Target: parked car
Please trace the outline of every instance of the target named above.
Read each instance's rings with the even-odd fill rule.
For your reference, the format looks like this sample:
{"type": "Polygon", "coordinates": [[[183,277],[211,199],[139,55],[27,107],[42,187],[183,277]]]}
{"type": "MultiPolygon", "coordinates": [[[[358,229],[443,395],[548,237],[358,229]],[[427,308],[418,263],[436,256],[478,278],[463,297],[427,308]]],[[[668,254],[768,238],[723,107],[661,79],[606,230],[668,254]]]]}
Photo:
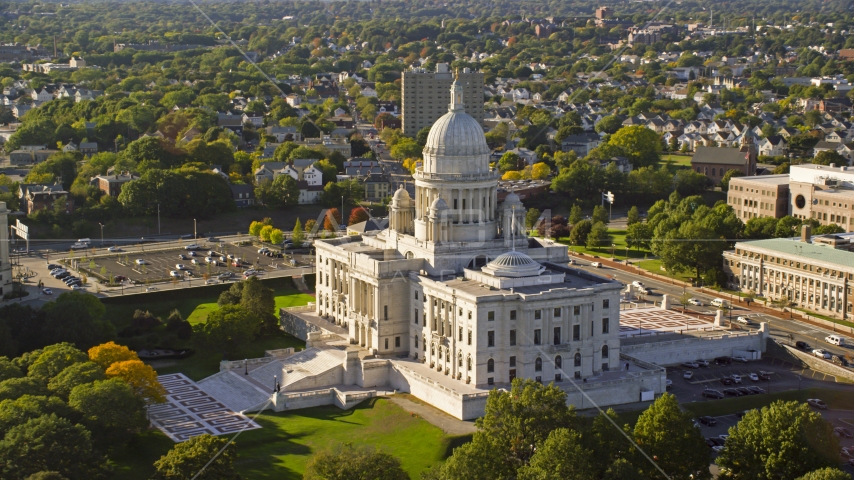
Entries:
{"type": "Polygon", "coordinates": [[[148,263],[143,259],[136,259],[135,262],[138,265],[145,265],[148,263]]]}
{"type": "Polygon", "coordinates": [[[849,362],[843,357],[839,355],[832,355],[831,361],[836,364],[837,364],[844,366],[848,366],[849,362]]]}
{"type": "Polygon", "coordinates": [[[743,395],[743,394],[736,389],[734,388],[728,388],[723,390],[724,394],[736,397],[739,397],[743,395]]]}
{"type": "Polygon", "coordinates": [[[226,272],[221,274],[217,277],[217,278],[221,280],[226,280],[231,278],[235,275],[234,274],[230,272],[226,272]]]}
{"type": "Polygon", "coordinates": [[[689,380],[693,378],[693,371],[685,371],[683,374],[683,378],[687,380],[689,380]]]}
{"type": "Polygon", "coordinates": [[[796,347],[797,348],[803,350],[810,350],[810,345],[803,341],[796,341],[795,345],[796,347]]]}
{"type": "Polygon", "coordinates": [[[699,364],[694,362],[686,362],[681,365],[686,368],[690,368],[694,369],[699,368],[699,364]]]}
{"type": "Polygon", "coordinates": [[[826,403],[819,399],[808,399],[807,402],[809,405],[815,408],[824,410],[828,408],[826,403]]]}
{"type": "Polygon", "coordinates": [[[602,266],[603,265],[599,262],[592,262],[591,265],[592,267],[597,268],[601,268],[602,266]]]}
{"type": "Polygon", "coordinates": [[[207,285],[210,285],[219,283],[219,280],[215,279],[209,279],[205,281],[206,286],[207,285]]]}
{"type": "Polygon", "coordinates": [[[741,381],[741,376],[737,374],[731,374],[730,377],[732,379],[735,384],[741,384],[742,380],[741,381]]]}
{"type": "Polygon", "coordinates": [[[724,450],[725,447],[722,445],[717,445],[719,446],[712,447],[712,449],[714,452],[719,454],[720,453],[724,450]]]}
{"type": "Polygon", "coordinates": [[[269,251],[269,248],[265,247],[263,247],[257,250],[258,255],[259,254],[263,254],[268,251],[269,251]]]}
{"type": "Polygon", "coordinates": [[[830,359],[832,355],[828,352],[822,349],[814,349],[812,352],[813,355],[817,357],[825,359],[830,359]]]}
{"type": "Polygon", "coordinates": [[[208,256],[204,258],[204,260],[206,263],[210,263],[214,262],[214,259],[212,257],[208,256]]]}
{"type": "Polygon", "coordinates": [[[670,390],[671,389],[673,384],[672,380],[668,379],[665,380],[666,390],[670,390]]]}
{"type": "Polygon", "coordinates": [[[189,253],[188,251],[188,256],[192,257],[196,257],[197,255],[195,251],[190,251],[189,253]]]}
{"type": "Polygon", "coordinates": [[[52,290],[49,288],[44,288],[41,293],[45,295],[52,295],[52,290]]]}
{"type": "Polygon", "coordinates": [[[709,366],[709,362],[707,360],[699,359],[694,362],[695,363],[699,365],[699,366],[704,368],[709,366]]]}
{"type": "Polygon", "coordinates": [[[760,380],[758,374],[754,373],[750,373],[748,376],[749,379],[754,382],[758,382],[760,380]]]}
{"type": "Polygon", "coordinates": [[[56,264],[48,264],[46,268],[50,271],[55,269],[62,268],[62,265],[56,264]]]}
{"type": "Polygon", "coordinates": [[[175,265],[176,270],[185,270],[187,268],[184,264],[180,264],[180,263],[175,265]]]}
{"type": "Polygon", "coordinates": [[[837,436],[845,438],[852,438],[852,435],[850,431],[845,428],[839,427],[835,427],[834,432],[837,436]]]}
{"type": "Polygon", "coordinates": [[[151,286],[146,288],[146,292],[157,291],[158,289],[157,287],[151,286]]]}
{"type": "Polygon", "coordinates": [[[700,300],[696,298],[691,298],[687,301],[690,305],[699,306],[703,306],[703,302],[700,300]]]}
{"type": "Polygon", "coordinates": [[[701,396],[709,398],[720,399],[724,398],[724,394],[718,390],[710,389],[706,388],[703,392],[701,396]]]}
{"type": "Polygon", "coordinates": [[[710,416],[700,416],[698,420],[703,424],[710,426],[714,426],[718,423],[717,422],[715,418],[710,416]]]}
{"type": "Polygon", "coordinates": [[[182,276],[181,272],[179,272],[174,270],[169,272],[169,275],[174,278],[181,278],[182,276]]]}
{"type": "Polygon", "coordinates": [[[747,388],[755,394],[763,394],[767,392],[762,388],[757,386],[749,386],[745,388],[747,388]]]}
{"type": "Polygon", "coordinates": [[[198,259],[193,258],[191,261],[192,264],[197,265],[200,263],[198,259]]]}
{"type": "Polygon", "coordinates": [[[198,250],[202,248],[200,245],[196,244],[191,244],[184,247],[185,250],[192,251],[198,250]]]}
{"type": "Polygon", "coordinates": [[[724,385],[731,385],[733,384],[733,380],[731,378],[727,377],[722,377],[720,380],[720,382],[724,385]]]}
{"type": "Polygon", "coordinates": [[[747,363],[748,361],[748,359],[746,357],[742,356],[734,356],[733,355],[732,360],[735,361],[743,363],[747,363]]]}
{"type": "Polygon", "coordinates": [[[80,290],[84,290],[86,288],[81,284],[75,284],[71,285],[71,290],[74,291],[80,290]]]}
{"type": "Polygon", "coordinates": [[[759,379],[762,381],[770,381],[771,379],[771,373],[774,373],[772,372],[764,372],[760,371],[759,375],[759,379]]]}
{"type": "Polygon", "coordinates": [[[737,322],[746,325],[753,325],[753,322],[748,318],[744,316],[738,316],[736,319],[737,322]]]}
{"type": "Polygon", "coordinates": [[[188,258],[187,256],[183,254],[179,254],[178,257],[181,260],[187,260],[188,258]]]}
{"type": "Polygon", "coordinates": [[[757,393],[752,391],[749,388],[745,387],[737,387],[736,389],[741,393],[744,395],[751,395],[757,393]]]}
{"type": "Polygon", "coordinates": [[[726,442],[729,436],[728,434],[722,434],[717,437],[719,438],[724,442],[726,442]]]}
{"type": "Polygon", "coordinates": [[[114,277],[114,281],[116,282],[120,282],[128,280],[128,277],[122,275],[118,275],[114,277]]]}
{"type": "Polygon", "coordinates": [[[717,444],[714,440],[710,438],[706,438],[705,441],[708,447],[712,448],[716,446],[717,446],[717,444]]]}
{"type": "Polygon", "coordinates": [[[732,359],[730,357],[726,356],[723,356],[715,358],[715,364],[720,365],[728,365],[732,363],[732,359]]]}
{"type": "Polygon", "coordinates": [[[66,272],[62,272],[56,275],[53,276],[58,279],[62,279],[71,275],[69,272],[65,271],[66,272]]]}
{"type": "Polygon", "coordinates": [[[636,280],[632,282],[632,285],[639,288],[645,287],[644,286],[643,282],[636,280]]]}

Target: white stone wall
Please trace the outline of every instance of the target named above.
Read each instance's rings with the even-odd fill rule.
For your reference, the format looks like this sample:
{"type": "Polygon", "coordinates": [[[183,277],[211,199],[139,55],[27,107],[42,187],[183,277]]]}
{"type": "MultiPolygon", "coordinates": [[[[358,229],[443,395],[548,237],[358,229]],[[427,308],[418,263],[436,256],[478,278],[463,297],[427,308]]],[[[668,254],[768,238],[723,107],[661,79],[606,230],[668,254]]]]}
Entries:
{"type": "MultiPolygon", "coordinates": [[[[336,385],[340,385],[344,383],[343,366],[339,365],[327,371],[317,375],[308,376],[286,386],[288,391],[306,390],[330,387],[336,385]]],[[[284,380],[287,381],[287,375],[284,380]]]]}
{"type": "Polygon", "coordinates": [[[733,350],[755,350],[761,352],[765,352],[765,334],[752,332],[747,334],[724,335],[720,337],[695,337],[686,335],[683,339],[659,342],[651,342],[632,345],[623,345],[621,349],[622,353],[658,365],[674,365],[699,359],[712,360],[719,356],[733,356],[733,350]]]}

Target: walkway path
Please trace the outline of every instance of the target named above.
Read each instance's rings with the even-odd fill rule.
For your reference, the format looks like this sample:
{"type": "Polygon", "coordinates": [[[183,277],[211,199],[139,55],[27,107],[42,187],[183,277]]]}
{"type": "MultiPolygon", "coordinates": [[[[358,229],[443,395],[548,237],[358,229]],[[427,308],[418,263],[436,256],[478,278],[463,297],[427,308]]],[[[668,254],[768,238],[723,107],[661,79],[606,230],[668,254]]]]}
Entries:
{"type": "Polygon", "coordinates": [[[408,412],[416,414],[428,422],[440,428],[448,435],[467,435],[472,434],[477,430],[473,421],[463,421],[455,418],[435,408],[412,401],[400,395],[393,395],[389,397],[391,401],[398,405],[408,412]]]}

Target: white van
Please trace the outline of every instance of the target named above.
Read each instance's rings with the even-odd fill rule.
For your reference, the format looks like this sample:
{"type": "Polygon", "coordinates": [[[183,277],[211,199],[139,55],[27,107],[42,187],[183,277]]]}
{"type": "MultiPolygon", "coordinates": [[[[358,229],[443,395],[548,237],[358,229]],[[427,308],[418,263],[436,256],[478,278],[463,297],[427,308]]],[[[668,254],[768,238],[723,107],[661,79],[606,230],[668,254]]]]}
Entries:
{"type": "Polygon", "coordinates": [[[828,343],[839,346],[843,346],[845,344],[845,340],[844,338],[837,335],[831,335],[827,337],[826,336],[825,341],[828,343]]]}
{"type": "Polygon", "coordinates": [[[87,238],[77,239],[77,243],[86,244],[91,244],[91,239],[87,238]]]}
{"type": "Polygon", "coordinates": [[[711,306],[725,308],[727,305],[726,301],[720,298],[714,298],[710,303],[711,306]]]}

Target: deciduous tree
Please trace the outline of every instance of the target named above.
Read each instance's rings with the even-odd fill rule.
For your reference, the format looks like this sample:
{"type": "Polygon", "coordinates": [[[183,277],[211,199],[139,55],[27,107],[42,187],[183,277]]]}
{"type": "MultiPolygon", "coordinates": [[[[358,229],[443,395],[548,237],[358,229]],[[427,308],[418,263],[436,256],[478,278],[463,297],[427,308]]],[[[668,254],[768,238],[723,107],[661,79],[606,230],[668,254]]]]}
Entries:
{"type": "Polygon", "coordinates": [[[727,477],[734,479],[751,479],[767,480],[785,478],[796,478],[818,469],[838,465],[839,444],[833,433],[833,427],[805,403],[777,401],[768,406],[748,411],[737,425],[730,428],[727,442],[717,461],[719,465],[727,470],[727,477]]]}
{"type": "Polygon", "coordinates": [[[612,135],[608,143],[622,149],[625,154],[630,160],[635,168],[646,166],[655,165],[660,159],[660,154],[662,147],[660,139],[657,133],[643,125],[635,125],[622,128],[612,135]]]}
{"type": "Polygon", "coordinates": [[[125,443],[132,439],[131,434],[141,431],[147,426],[147,422],[144,409],[145,401],[136,395],[130,385],[120,378],[113,378],[106,380],[101,380],[76,386],[69,395],[68,405],[80,415],[82,424],[92,433],[96,443],[105,448],[110,448],[125,443]]]}
{"type": "Polygon", "coordinates": [[[592,451],[584,447],[580,433],[564,428],[559,428],[552,431],[542,445],[533,456],[529,464],[520,468],[518,474],[518,480],[597,480],[593,463],[592,451]]]}
{"type": "Polygon", "coordinates": [[[119,345],[111,341],[106,343],[92,347],[88,351],[89,360],[99,365],[105,370],[109,368],[113,363],[130,360],[139,360],[138,354],[123,345],[119,345]]]}
{"type": "Polygon", "coordinates": [[[347,480],[372,479],[379,480],[406,480],[410,478],[408,473],[402,469],[400,461],[391,455],[366,446],[356,447],[349,443],[332,450],[322,451],[312,457],[308,463],[303,478],[307,480],[347,480]]]}
{"type": "Polygon", "coordinates": [[[237,458],[237,445],[233,442],[227,445],[227,440],[208,434],[204,434],[175,445],[169,452],[154,463],[155,473],[152,480],[181,480],[193,478],[200,480],[238,480],[242,477],[234,470],[234,463],[237,458]],[[208,465],[209,460],[216,459],[208,465]]]}
{"type": "Polygon", "coordinates": [[[197,326],[201,339],[206,346],[214,350],[227,354],[232,353],[252,340],[259,331],[260,324],[257,317],[240,305],[226,305],[208,315],[207,321],[197,326]]]}
{"type": "Polygon", "coordinates": [[[123,380],[133,389],[134,393],[143,399],[146,403],[158,403],[164,401],[165,390],[157,380],[157,372],[149,365],[145,364],[139,360],[130,360],[113,363],[107,370],[106,373],[107,378],[119,378],[123,380]]]}
{"type": "Polygon", "coordinates": [[[76,386],[93,382],[105,379],[105,370],[101,365],[91,362],[81,362],[70,365],[50,380],[48,384],[48,389],[66,400],[71,392],[76,386]]]}

